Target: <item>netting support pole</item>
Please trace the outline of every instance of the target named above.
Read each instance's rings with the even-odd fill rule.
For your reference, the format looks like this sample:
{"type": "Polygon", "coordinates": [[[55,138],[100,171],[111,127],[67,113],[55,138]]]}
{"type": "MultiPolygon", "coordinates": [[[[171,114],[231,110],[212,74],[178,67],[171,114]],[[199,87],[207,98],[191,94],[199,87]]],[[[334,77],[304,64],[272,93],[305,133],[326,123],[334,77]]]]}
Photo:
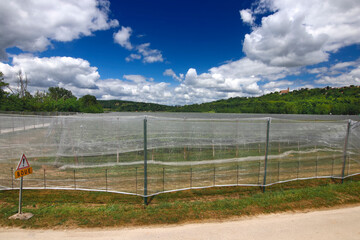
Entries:
{"type": "Polygon", "coordinates": [[[214,166],[213,173],[213,186],[215,186],[216,182],[216,169],[214,166]]]}
{"type": "Polygon", "coordinates": [[[237,187],[239,184],[239,165],[237,165],[237,187]]]}
{"type": "Polygon", "coordinates": [[[263,188],[263,192],[265,192],[266,179],[267,173],[267,166],[268,154],[269,140],[269,136],[270,124],[271,118],[268,118],[267,125],[266,139],[265,154],[264,171],[263,188]]]}
{"type": "Polygon", "coordinates": [[[332,170],[331,175],[333,178],[334,172],[334,166],[335,160],[335,156],[333,153],[332,164],[332,170]]]}
{"type": "Polygon", "coordinates": [[[190,168],[190,190],[192,187],[192,168],[190,168]]]}
{"type": "Polygon", "coordinates": [[[46,172],[45,167],[43,172],[44,184],[44,189],[46,189],[46,172]]]}
{"type": "Polygon", "coordinates": [[[136,196],[138,192],[138,190],[137,192],[138,182],[138,176],[137,178],[138,172],[138,167],[136,167],[135,170],[135,178],[136,182],[135,184],[136,192],[136,196]]]}
{"type": "Polygon", "coordinates": [[[258,185],[260,185],[260,175],[261,167],[261,163],[259,159],[258,166],[258,185]]]}
{"type": "Polygon", "coordinates": [[[14,172],[12,167],[11,169],[11,177],[12,189],[14,189],[14,172]]]}
{"type": "Polygon", "coordinates": [[[148,204],[147,199],[147,120],[148,119],[144,118],[144,151],[144,201],[145,207],[148,204]]]}
{"type": "Polygon", "coordinates": [[[300,159],[298,159],[297,164],[297,180],[299,178],[300,166],[300,159]]]}
{"type": "Polygon", "coordinates": [[[105,169],[105,188],[107,189],[105,189],[107,193],[108,189],[108,182],[107,184],[108,180],[107,182],[108,175],[108,171],[109,170],[105,169]]]}
{"type": "Polygon", "coordinates": [[[76,171],[74,168],[73,172],[74,182],[74,187],[76,191],[76,171]]]}
{"type": "Polygon", "coordinates": [[[346,164],[347,154],[348,142],[350,133],[351,121],[352,120],[348,120],[346,136],[345,137],[344,147],[343,154],[343,158],[342,175],[342,182],[341,180],[342,184],[344,181],[344,177],[346,164]]]}
{"type": "Polygon", "coordinates": [[[165,168],[163,168],[163,191],[165,191],[165,168]]]}
{"type": "Polygon", "coordinates": [[[318,176],[318,154],[316,157],[316,161],[315,174],[317,178],[318,176]]]}

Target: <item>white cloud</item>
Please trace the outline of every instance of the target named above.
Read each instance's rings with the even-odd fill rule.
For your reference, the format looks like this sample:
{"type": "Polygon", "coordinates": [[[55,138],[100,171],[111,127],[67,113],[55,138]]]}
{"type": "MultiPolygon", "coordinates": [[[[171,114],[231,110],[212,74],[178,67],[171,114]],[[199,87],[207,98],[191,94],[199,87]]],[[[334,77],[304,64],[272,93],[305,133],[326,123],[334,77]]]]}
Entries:
{"type": "Polygon", "coordinates": [[[321,68],[316,68],[308,69],[307,72],[313,74],[319,74],[324,73],[329,70],[328,69],[327,67],[319,67],[321,68]]]}
{"type": "Polygon", "coordinates": [[[135,60],[137,60],[141,59],[141,55],[137,54],[130,54],[129,56],[124,59],[128,62],[135,60]]]}
{"type": "Polygon", "coordinates": [[[25,1],[19,0],[14,0],[10,1],[0,1],[0,30],[1,34],[0,41],[0,58],[5,59],[7,56],[5,50],[11,47],[17,47],[25,51],[44,51],[50,46],[52,41],[68,42],[81,37],[91,35],[94,31],[101,30],[105,30],[118,25],[118,21],[109,19],[108,15],[110,2],[106,0],[69,1],[55,0],[50,1],[40,0],[29,0],[25,1]]]}
{"type": "Polygon", "coordinates": [[[12,88],[17,88],[17,75],[20,70],[27,75],[29,82],[29,90],[33,92],[37,90],[46,90],[50,87],[59,86],[67,88],[69,87],[78,88],[97,89],[96,82],[100,77],[96,67],[91,67],[89,62],[80,58],[62,57],[38,58],[31,55],[21,55],[17,56],[13,56],[12,66],[0,62],[0,71],[4,73],[5,81],[9,83],[12,88]]]}
{"type": "Polygon", "coordinates": [[[124,79],[132,81],[136,83],[142,83],[146,81],[147,79],[147,78],[141,75],[123,75],[123,77],[124,79]]]}
{"type": "MultiPolygon", "coordinates": [[[[144,44],[137,45],[135,48],[136,54],[134,53],[131,54],[127,57],[124,59],[128,62],[142,59],[143,62],[146,63],[163,62],[164,60],[161,51],[157,49],[151,49],[150,47],[150,43],[142,43],[144,44]]],[[[114,38],[114,42],[118,43],[120,45],[128,50],[133,50],[133,46],[130,41],[130,37],[132,33],[132,29],[129,27],[122,27],[116,34],[115,32],[113,36],[114,38]]]]}
{"type": "MultiPolygon", "coordinates": [[[[118,99],[131,101],[144,102],[151,102],[163,104],[172,104],[173,98],[172,92],[168,88],[169,84],[162,82],[158,83],[151,81],[144,80],[140,82],[136,81],[130,81],[128,77],[128,81],[124,81],[119,79],[111,79],[101,80],[97,82],[99,89],[95,91],[94,95],[101,99],[118,99]]],[[[144,79],[148,79],[145,76],[140,76],[144,79]]]]}
{"type": "Polygon", "coordinates": [[[283,81],[272,81],[264,85],[263,88],[268,89],[273,89],[281,87],[283,88],[286,87],[286,88],[289,87],[289,86],[294,84],[293,82],[285,80],[281,80],[283,81]]]}
{"type": "Polygon", "coordinates": [[[315,80],[315,83],[320,84],[334,86],[339,86],[360,85],[360,61],[358,60],[359,61],[350,62],[346,62],[338,63],[331,67],[330,68],[331,70],[336,69],[333,71],[331,71],[326,74],[323,74],[319,79],[315,80]]]}
{"type": "Polygon", "coordinates": [[[177,76],[175,72],[171,69],[166,69],[163,74],[165,76],[169,76],[176,80],[180,82],[183,80],[184,76],[184,74],[179,74],[179,76],[177,76]]]}
{"type": "Polygon", "coordinates": [[[295,75],[299,73],[298,68],[290,68],[269,66],[259,61],[253,61],[247,58],[244,58],[237,61],[230,62],[217,67],[211,68],[208,72],[200,74],[197,73],[196,69],[190,68],[186,74],[185,79],[180,85],[176,87],[174,91],[178,104],[200,103],[238,96],[258,96],[269,90],[267,88],[273,89],[275,85],[281,86],[282,84],[291,83],[281,79],[289,75],[295,75]],[[265,84],[270,81],[274,83],[267,85],[265,84]],[[260,86],[264,84],[266,86],[260,86]],[[276,83],[278,81],[281,83],[276,83]]]}
{"type": "Polygon", "coordinates": [[[114,41],[123,47],[129,50],[131,50],[133,47],[131,43],[130,42],[130,37],[132,33],[132,29],[130,27],[126,27],[122,26],[120,30],[118,32],[114,33],[113,38],[114,36],[114,41]]]}
{"type": "Polygon", "coordinates": [[[156,49],[151,49],[150,47],[150,43],[143,43],[145,44],[138,45],[136,48],[139,54],[141,54],[143,58],[143,62],[146,63],[163,62],[163,60],[164,60],[160,51],[156,49]]]}
{"type": "Polygon", "coordinates": [[[246,23],[252,25],[254,24],[254,20],[255,20],[254,16],[252,15],[252,11],[249,9],[239,10],[241,18],[245,24],[246,23]]]}
{"type": "Polygon", "coordinates": [[[0,71],[4,73],[5,81],[10,84],[13,89],[17,89],[17,75],[19,70],[26,74],[29,80],[28,91],[34,94],[37,90],[46,91],[50,87],[59,86],[72,91],[75,96],[80,97],[87,94],[95,95],[99,99],[118,99],[135,101],[154,102],[166,104],[173,104],[173,95],[168,83],[162,82],[154,82],[154,78],[148,78],[141,75],[123,75],[124,80],[118,79],[109,79],[101,80],[96,67],[91,66],[89,62],[81,58],[59,57],[41,58],[23,54],[24,55],[13,56],[11,65],[0,62],[0,71]]]}
{"type": "Polygon", "coordinates": [[[250,59],[259,60],[269,65],[290,67],[295,66],[306,66],[322,62],[328,60],[329,53],[334,52],[343,47],[358,43],[360,42],[360,5],[358,0],[336,1],[338,0],[304,0],[300,1],[282,0],[260,1],[260,7],[258,12],[264,13],[264,8],[273,13],[268,16],[262,18],[261,25],[245,36],[243,50],[250,59]]]}
{"type": "Polygon", "coordinates": [[[341,62],[336,64],[329,69],[334,70],[340,70],[345,69],[349,67],[357,66],[358,64],[359,63],[355,61],[352,61],[348,62],[341,62]]]}

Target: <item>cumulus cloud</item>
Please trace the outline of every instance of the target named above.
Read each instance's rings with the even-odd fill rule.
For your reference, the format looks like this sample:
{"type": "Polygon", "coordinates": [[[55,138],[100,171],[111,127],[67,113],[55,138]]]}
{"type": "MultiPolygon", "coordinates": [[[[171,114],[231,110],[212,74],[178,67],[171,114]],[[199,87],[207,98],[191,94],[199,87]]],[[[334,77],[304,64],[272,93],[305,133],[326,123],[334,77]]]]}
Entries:
{"type": "Polygon", "coordinates": [[[142,75],[123,75],[123,78],[127,80],[132,81],[136,83],[143,83],[147,81],[148,80],[152,81],[155,79],[151,78],[147,78],[142,75]]]}
{"type": "Polygon", "coordinates": [[[308,73],[315,74],[319,74],[324,73],[329,70],[328,69],[327,67],[320,67],[318,68],[312,68],[307,70],[308,73]]]}
{"type": "Polygon", "coordinates": [[[101,79],[96,67],[91,66],[89,62],[81,58],[61,57],[40,58],[29,54],[21,54],[23,55],[13,56],[11,65],[0,62],[0,71],[4,73],[5,82],[9,83],[12,89],[17,89],[17,76],[20,69],[26,75],[29,81],[28,90],[32,93],[38,91],[45,91],[50,87],[59,86],[72,91],[75,96],[80,97],[87,94],[95,95],[99,99],[118,99],[135,101],[154,102],[166,104],[173,104],[172,93],[168,83],[162,82],[155,82],[153,78],[140,75],[123,75],[123,79],[101,79]]]}
{"type": "Polygon", "coordinates": [[[137,60],[141,59],[141,55],[137,54],[130,54],[129,56],[124,59],[128,62],[135,60],[137,60]]]}
{"type": "Polygon", "coordinates": [[[126,27],[122,26],[120,30],[113,34],[114,42],[117,43],[123,47],[128,50],[133,50],[134,48],[137,53],[133,53],[129,55],[129,56],[124,59],[128,62],[129,62],[142,59],[143,63],[163,62],[163,57],[161,51],[157,49],[151,49],[150,47],[150,43],[146,43],[140,44],[134,47],[133,46],[130,41],[130,37],[131,37],[133,31],[131,27],[126,27]]]}
{"type": "Polygon", "coordinates": [[[249,9],[239,10],[241,18],[243,22],[248,24],[253,25],[254,23],[255,18],[254,17],[252,14],[252,11],[249,9]]]}
{"type": "Polygon", "coordinates": [[[217,67],[213,67],[207,72],[198,74],[196,68],[190,68],[186,73],[184,81],[179,84],[174,90],[174,93],[179,104],[199,103],[217,100],[219,99],[240,96],[258,96],[263,94],[271,89],[272,91],[276,86],[281,86],[289,82],[281,79],[289,75],[295,75],[299,73],[298,68],[287,68],[283,67],[269,66],[259,61],[253,61],[248,58],[244,58],[237,61],[230,62],[217,67]],[[267,85],[266,84],[270,82],[274,82],[267,85]],[[275,83],[279,81],[281,83],[275,83]]]}
{"type": "Polygon", "coordinates": [[[27,0],[29,1],[15,0],[10,1],[0,1],[0,30],[1,34],[0,41],[0,59],[6,59],[6,49],[12,47],[17,47],[24,51],[44,51],[50,46],[52,41],[68,42],[81,37],[91,35],[94,31],[101,30],[105,30],[118,25],[118,21],[109,19],[108,15],[110,2],[106,0],[70,1],[54,0],[50,1],[27,0]]]}
{"type": "Polygon", "coordinates": [[[12,65],[0,63],[0,71],[4,73],[5,81],[9,83],[12,88],[16,88],[18,79],[17,80],[17,75],[20,70],[25,74],[26,74],[29,81],[29,91],[42,90],[46,90],[50,87],[56,86],[65,87],[95,89],[97,89],[96,82],[100,77],[96,67],[91,67],[89,62],[81,58],[61,57],[40,58],[29,55],[20,55],[18,56],[13,56],[12,65]]]}
{"type": "MultiPolygon", "coordinates": [[[[127,57],[124,59],[128,62],[142,59],[143,62],[146,63],[163,62],[164,60],[161,51],[157,49],[154,49],[150,48],[150,43],[142,43],[144,44],[137,45],[135,48],[136,54],[134,53],[131,54],[127,57]]],[[[132,33],[132,29],[129,27],[123,27],[122,25],[122,27],[118,32],[114,33],[113,38],[114,38],[114,42],[117,43],[128,50],[133,50],[134,48],[130,41],[130,37],[132,33]]]]}
{"type": "Polygon", "coordinates": [[[330,67],[332,68],[329,69],[334,70],[338,70],[347,69],[349,67],[355,67],[360,64],[359,63],[358,61],[351,61],[347,62],[341,62],[336,64],[330,67]]]}
{"type": "Polygon", "coordinates": [[[169,84],[164,82],[157,83],[152,81],[148,81],[148,80],[140,82],[130,80],[126,81],[118,79],[105,79],[98,82],[99,89],[96,94],[99,98],[104,99],[118,99],[141,102],[151,102],[165,104],[170,104],[173,100],[173,96],[169,88],[169,84]]]}
{"type": "Polygon", "coordinates": [[[329,68],[329,71],[325,72],[321,75],[319,75],[319,79],[315,80],[315,83],[325,85],[335,86],[339,86],[360,85],[360,59],[356,61],[338,63],[334,65],[329,68]]]}
{"type": "Polygon", "coordinates": [[[180,82],[183,80],[184,76],[183,74],[179,74],[179,76],[177,76],[175,72],[171,69],[166,69],[163,74],[165,76],[169,76],[176,80],[180,82]]]}
{"type": "Polygon", "coordinates": [[[118,32],[114,33],[114,39],[115,43],[117,43],[123,47],[129,50],[131,50],[133,47],[131,43],[130,42],[130,37],[132,33],[132,29],[130,27],[126,27],[122,26],[120,30],[118,32]]]}
{"type": "Polygon", "coordinates": [[[305,66],[323,62],[328,60],[329,53],[334,52],[343,47],[358,43],[360,42],[360,6],[358,0],[337,1],[335,0],[306,0],[300,1],[278,0],[263,0],[254,11],[244,10],[241,16],[245,22],[250,20],[249,16],[258,12],[263,14],[265,10],[272,13],[267,16],[262,18],[261,25],[245,36],[243,50],[250,59],[259,60],[269,65],[290,67],[297,66],[305,66]]]}
{"type": "Polygon", "coordinates": [[[150,43],[143,43],[145,44],[138,45],[136,48],[139,54],[141,54],[143,58],[143,62],[146,63],[163,62],[164,60],[160,50],[155,49],[151,49],[150,47],[150,43]]]}

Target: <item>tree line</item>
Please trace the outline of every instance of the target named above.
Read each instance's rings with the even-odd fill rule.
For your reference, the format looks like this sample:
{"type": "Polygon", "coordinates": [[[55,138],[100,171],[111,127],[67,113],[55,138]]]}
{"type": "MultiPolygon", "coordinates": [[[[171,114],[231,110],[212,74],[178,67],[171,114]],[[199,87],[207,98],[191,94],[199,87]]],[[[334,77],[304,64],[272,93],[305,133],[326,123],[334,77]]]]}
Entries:
{"type": "Polygon", "coordinates": [[[47,92],[42,92],[38,91],[33,95],[27,91],[27,78],[25,77],[19,71],[18,78],[19,82],[16,90],[9,88],[9,84],[4,82],[4,77],[2,72],[0,72],[0,111],[19,111],[42,112],[73,112],[96,113],[103,113],[103,108],[98,102],[95,96],[90,95],[86,95],[78,99],[77,97],[73,95],[71,91],[60,87],[50,87],[47,92]],[[8,88],[8,92],[4,90],[8,88]]]}
{"type": "Polygon", "coordinates": [[[99,101],[106,111],[131,111],[155,111],[178,112],[202,112],[225,113],[262,113],[285,114],[323,114],[346,115],[355,115],[360,114],[360,86],[349,86],[351,87],[333,88],[329,87],[323,88],[308,89],[306,88],[294,91],[284,94],[277,92],[272,93],[258,97],[238,97],[206,103],[180,106],[171,106],[149,103],[133,102],[129,101],[113,100],[99,101]]]}
{"type": "Polygon", "coordinates": [[[360,114],[360,86],[354,86],[335,88],[330,87],[310,89],[305,88],[284,94],[276,92],[257,97],[236,97],[207,103],[186,105],[182,106],[170,106],[158,104],[117,100],[97,100],[95,96],[90,95],[86,95],[78,99],[69,90],[58,87],[50,87],[47,92],[37,92],[32,96],[27,90],[27,79],[19,72],[18,76],[19,82],[17,91],[5,91],[6,88],[10,89],[8,84],[4,82],[3,74],[0,71],[0,111],[8,111],[59,112],[74,112],[101,113],[105,111],[132,112],[143,111],[184,112],[203,112],[226,113],[263,113],[286,114],[323,114],[346,115],[356,115],[360,114]]]}
{"type": "Polygon", "coordinates": [[[176,107],[172,111],[183,112],[206,112],[229,113],[263,113],[286,114],[323,114],[346,115],[356,115],[360,114],[360,86],[350,86],[348,87],[334,88],[328,87],[322,88],[308,89],[306,88],[290,92],[285,94],[281,94],[277,92],[272,93],[258,97],[240,97],[230,98],[226,100],[220,100],[208,103],[187,105],[176,107]]]}

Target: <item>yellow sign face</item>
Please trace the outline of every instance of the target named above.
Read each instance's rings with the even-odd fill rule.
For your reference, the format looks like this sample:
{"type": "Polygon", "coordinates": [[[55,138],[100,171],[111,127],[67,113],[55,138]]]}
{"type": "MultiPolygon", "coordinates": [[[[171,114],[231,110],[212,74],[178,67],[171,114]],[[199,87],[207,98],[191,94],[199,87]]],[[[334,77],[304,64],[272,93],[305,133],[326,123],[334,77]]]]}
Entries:
{"type": "Polygon", "coordinates": [[[17,178],[25,176],[33,173],[33,171],[32,167],[29,167],[27,168],[15,171],[15,178],[17,178]]]}

